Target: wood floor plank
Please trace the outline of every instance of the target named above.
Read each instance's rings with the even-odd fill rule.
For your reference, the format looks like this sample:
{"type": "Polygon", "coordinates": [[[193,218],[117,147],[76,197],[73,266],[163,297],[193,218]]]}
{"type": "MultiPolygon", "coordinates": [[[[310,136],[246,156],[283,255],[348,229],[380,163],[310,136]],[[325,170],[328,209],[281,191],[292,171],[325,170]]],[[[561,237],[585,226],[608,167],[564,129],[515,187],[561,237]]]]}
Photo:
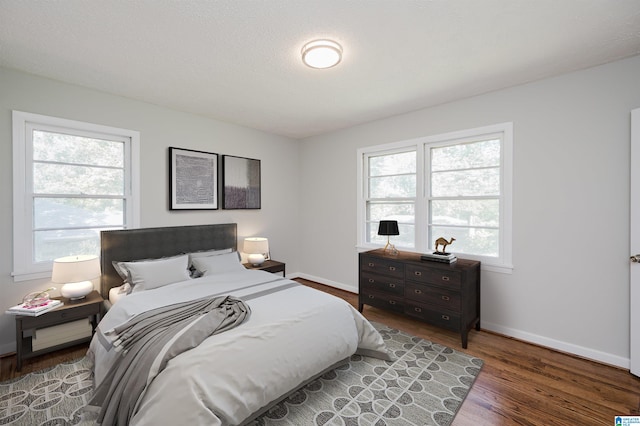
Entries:
{"type": "MultiPolygon", "coordinates": [[[[478,357],[484,360],[484,366],[454,421],[453,426],[506,425],[612,425],[615,415],[640,415],[640,378],[631,375],[628,370],[613,367],[485,331],[470,331],[468,348],[463,350],[458,333],[433,327],[408,317],[366,306],[363,313],[369,320],[379,322],[406,332],[478,357]]],[[[0,382],[12,378],[85,355],[88,345],[85,344],[25,361],[22,373],[15,372],[15,355],[0,359],[0,382]]],[[[302,283],[342,298],[356,308],[358,303],[357,295],[309,281],[297,279],[302,283]]]]}

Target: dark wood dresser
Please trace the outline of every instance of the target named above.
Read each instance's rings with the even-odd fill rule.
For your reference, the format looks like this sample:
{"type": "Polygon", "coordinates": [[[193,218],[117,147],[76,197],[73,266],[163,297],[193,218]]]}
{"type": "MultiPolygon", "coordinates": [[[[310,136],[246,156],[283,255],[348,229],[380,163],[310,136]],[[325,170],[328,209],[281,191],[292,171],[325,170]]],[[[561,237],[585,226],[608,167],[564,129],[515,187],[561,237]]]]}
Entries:
{"type": "Polygon", "coordinates": [[[396,255],[384,254],[383,249],[359,253],[359,309],[361,313],[365,304],[411,316],[434,325],[461,333],[462,348],[467,348],[469,330],[474,327],[480,331],[480,262],[462,259],[452,264],[421,260],[419,253],[400,252],[396,255]]]}

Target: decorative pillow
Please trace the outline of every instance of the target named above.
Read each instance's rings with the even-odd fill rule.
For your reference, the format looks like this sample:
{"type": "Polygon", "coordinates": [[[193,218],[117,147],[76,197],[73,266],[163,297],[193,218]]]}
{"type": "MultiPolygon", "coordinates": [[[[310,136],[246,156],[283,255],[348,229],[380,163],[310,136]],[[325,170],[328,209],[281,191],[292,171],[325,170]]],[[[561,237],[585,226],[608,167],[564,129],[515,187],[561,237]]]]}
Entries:
{"type": "Polygon", "coordinates": [[[230,252],[230,253],[212,256],[192,258],[192,261],[195,268],[206,276],[218,273],[229,272],[239,270],[245,270],[244,266],[241,264],[238,252],[230,252]]]}
{"type": "Polygon", "coordinates": [[[138,292],[143,290],[147,290],[190,279],[188,271],[188,256],[186,254],[170,258],[146,261],[126,262],[122,262],[123,267],[127,270],[133,286],[132,292],[138,292]]]}

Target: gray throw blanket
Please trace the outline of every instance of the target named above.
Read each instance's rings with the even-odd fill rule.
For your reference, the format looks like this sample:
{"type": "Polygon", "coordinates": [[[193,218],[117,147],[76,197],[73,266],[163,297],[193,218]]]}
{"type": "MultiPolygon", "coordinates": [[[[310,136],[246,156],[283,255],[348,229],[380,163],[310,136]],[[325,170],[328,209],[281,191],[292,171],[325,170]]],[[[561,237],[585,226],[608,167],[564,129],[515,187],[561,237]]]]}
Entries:
{"type": "Polygon", "coordinates": [[[95,391],[87,409],[99,411],[97,422],[103,425],[127,425],[134,414],[138,403],[148,385],[166,366],[169,360],[184,352],[197,346],[209,336],[231,329],[239,325],[250,316],[250,308],[242,301],[229,296],[208,297],[158,308],[136,316],[126,323],[106,332],[107,336],[111,337],[115,350],[122,352],[122,359],[115,364],[95,391]]]}

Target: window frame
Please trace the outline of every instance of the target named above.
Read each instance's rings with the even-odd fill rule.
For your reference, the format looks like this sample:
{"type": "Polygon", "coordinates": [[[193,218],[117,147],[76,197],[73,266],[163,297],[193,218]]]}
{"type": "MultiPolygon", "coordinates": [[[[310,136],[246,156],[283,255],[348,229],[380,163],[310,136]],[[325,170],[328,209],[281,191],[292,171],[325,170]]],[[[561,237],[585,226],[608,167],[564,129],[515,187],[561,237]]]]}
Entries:
{"type": "Polygon", "coordinates": [[[481,261],[483,270],[507,273],[512,273],[512,223],[513,153],[513,122],[502,123],[386,144],[366,147],[358,149],[357,246],[358,250],[369,250],[382,247],[378,244],[367,242],[366,227],[367,221],[366,212],[367,192],[366,181],[368,176],[366,159],[371,156],[402,151],[414,147],[417,155],[417,178],[415,214],[415,248],[397,247],[402,250],[422,253],[430,250],[432,242],[428,241],[429,229],[429,205],[430,195],[426,177],[430,172],[429,158],[430,148],[461,144],[491,136],[499,136],[501,141],[500,163],[499,230],[499,253],[498,257],[466,254],[460,256],[465,258],[481,261]]]}
{"type": "Polygon", "coordinates": [[[122,197],[125,203],[124,228],[138,228],[140,221],[140,202],[139,155],[140,133],[136,131],[14,110],[12,114],[13,134],[13,270],[11,274],[15,282],[51,277],[52,261],[38,262],[33,261],[33,206],[34,202],[33,183],[33,130],[53,131],[58,130],[74,135],[96,137],[124,142],[125,193],[122,197]]]}

